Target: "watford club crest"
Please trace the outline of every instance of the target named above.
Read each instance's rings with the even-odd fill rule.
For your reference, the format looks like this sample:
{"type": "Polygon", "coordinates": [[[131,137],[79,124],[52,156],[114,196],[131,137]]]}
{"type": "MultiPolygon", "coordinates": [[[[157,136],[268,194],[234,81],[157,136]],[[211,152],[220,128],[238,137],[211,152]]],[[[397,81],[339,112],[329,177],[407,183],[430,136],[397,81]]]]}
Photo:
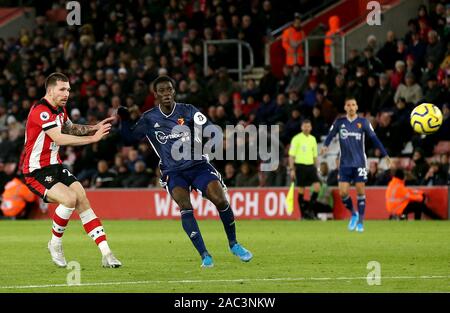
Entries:
{"type": "Polygon", "coordinates": [[[184,125],[184,118],[178,118],[178,120],[177,120],[179,125],[184,125]]]}
{"type": "Polygon", "coordinates": [[[357,123],[357,126],[360,130],[362,128],[362,124],[361,123],[357,123]]]}

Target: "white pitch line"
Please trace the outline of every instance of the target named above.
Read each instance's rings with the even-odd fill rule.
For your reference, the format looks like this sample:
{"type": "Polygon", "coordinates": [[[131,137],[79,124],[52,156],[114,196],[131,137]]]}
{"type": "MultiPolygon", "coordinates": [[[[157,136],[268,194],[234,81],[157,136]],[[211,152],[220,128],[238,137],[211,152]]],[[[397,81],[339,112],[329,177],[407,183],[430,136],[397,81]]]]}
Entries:
{"type": "MultiPolygon", "coordinates": [[[[82,283],[77,285],[59,284],[35,285],[2,286],[0,286],[0,289],[25,289],[42,288],[65,287],[101,286],[124,285],[138,285],[157,284],[190,283],[194,284],[199,283],[230,283],[253,282],[287,281],[316,281],[361,280],[366,280],[368,277],[306,277],[290,278],[275,278],[235,279],[203,280],[158,280],[136,281],[101,282],[93,283],[82,283]]],[[[404,280],[413,280],[436,279],[450,279],[450,275],[423,275],[419,276],[381,276],[381,279],[404,280]]]]}

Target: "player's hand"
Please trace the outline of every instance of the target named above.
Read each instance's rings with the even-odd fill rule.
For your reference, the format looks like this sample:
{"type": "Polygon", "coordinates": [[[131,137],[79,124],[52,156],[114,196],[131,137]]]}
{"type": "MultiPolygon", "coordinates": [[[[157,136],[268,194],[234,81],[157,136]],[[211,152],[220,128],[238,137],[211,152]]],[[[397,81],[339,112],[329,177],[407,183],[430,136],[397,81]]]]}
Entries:
{"type": "Polygon", "coordinates": [[[92,137],[93,142],[97,142],[101,140],[104,137],[108,135],[111,128],[111,124],[104,124],[100,126],[100,127],[92,137]]]}
{"type": "Polygon", "coordinates": [[[127,107],[121,106],[117,109],[117,116],[119,116],[122,121],[130,119],[130,113],[127,107]]]}
{"type": "Polygon", "coordinates": [[[111,124],[115,119],[115,117],[109,117],[105,119],[96,124],[94,129],[97,130],[103,125],[106,124],[111,124]]]}
{"type": "Polygon", "coordinates": [[[327,153],[328,149],[328,147],[324,146],[323,145],[320,151],[320,155],[323,155],[327,153]]]}

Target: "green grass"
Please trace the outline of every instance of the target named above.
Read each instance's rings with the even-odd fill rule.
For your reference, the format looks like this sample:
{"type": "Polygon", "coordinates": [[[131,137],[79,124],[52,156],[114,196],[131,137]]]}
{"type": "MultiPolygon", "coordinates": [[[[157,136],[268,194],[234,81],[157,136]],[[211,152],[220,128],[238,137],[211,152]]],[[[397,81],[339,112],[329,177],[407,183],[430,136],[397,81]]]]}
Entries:
{"type": "Polygon", "coordinates": [[[334,292],[450,292],[450,222],[412,221],[405,222],[369,221],[365,224],[366,232],[362,234],[347,232],[345,221],[319,222],[281,221],[238,221],[238,240],[253,252],[255,258],[249,263],[242,263],[228,251],[226,238],[220,221],[199,221],[206,244],[215,261],[215,268],[201,270],[199,257],[183,231],[179,221],[104,221],[109,243],[118,258],[123,262],[124,266],[118,269],[105,269],[100,266],[101,258],[97,248],[84,232],[79,221],[71,221],[64,237],[64,248],[67,261],[78,261],[81,266],[81,286],[41,286],[65,284],[70,270],[58,268],[51,262],[46,246],[50,235],[50,221],[0,221],[0,292],[334,292]],[[381,265],[381,285],[369,286],[365,278],[370,271],[365,267],[369,261],[378,261],[381,265]],[[112,282],[126,282],[122,284],[108,284],[112,282]],[[40,287],[17,288],[31,285],[40,287]],[[425,278],[420,276],[439,276],[425,278]]]}

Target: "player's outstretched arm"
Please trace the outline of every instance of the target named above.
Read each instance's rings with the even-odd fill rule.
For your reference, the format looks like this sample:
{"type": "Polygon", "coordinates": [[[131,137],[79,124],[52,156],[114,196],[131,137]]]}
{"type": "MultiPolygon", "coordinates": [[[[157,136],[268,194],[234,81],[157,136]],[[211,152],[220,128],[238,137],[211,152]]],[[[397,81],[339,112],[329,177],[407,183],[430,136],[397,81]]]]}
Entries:
{"type": "Polygon", "coordinates": [[[94,135],[90,136],[78,136],[63,134],[60,127],[55,127],[50,129],[45,132],[56,144],[60,146],[65,145],[70,145],[74,146],[83,145],[94,143],[100,141],[104,137],[109,134],[111,128],[111,124],[107,123],[100,126],[100,128],[96,131],[94,135]]]}
{"type": "Polygon", "coordinates": [[[118,119],[120,123],[120,133],[126,145],[131,145],[138,142],[144,138],[148,130],[147,121],[143,115],[134,126],[131,123],[129,110],[125,107],[122,106],[118,108],[116,116],[113,117],[118,119]]]}
{"type": "Polygon", "coordinates": [[[102,125],[109,124],[116,118],[114,117],[110,117],[103,120],[97,124],[95,125],[89,125],[73,124],[71,120],[67,120],[62,127],[61,130],[62,133],[65,134],[77,136],[82,136],[93,135],[102,125]]]}

